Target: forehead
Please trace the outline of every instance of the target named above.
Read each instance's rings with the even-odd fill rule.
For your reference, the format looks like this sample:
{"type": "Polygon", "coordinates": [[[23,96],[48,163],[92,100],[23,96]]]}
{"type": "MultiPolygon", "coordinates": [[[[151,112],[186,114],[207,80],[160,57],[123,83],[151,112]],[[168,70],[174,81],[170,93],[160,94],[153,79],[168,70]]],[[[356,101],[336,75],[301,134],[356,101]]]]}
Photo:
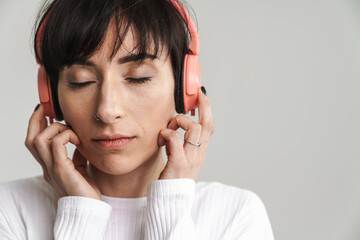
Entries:
{"type": "Polygon", "coordinates": [[[110,23],[104,38],[100,45],[99,49],[95,53],[89,60],[101,59],[109,62],[115,59],[121,63],[134,62],[141,62],[144,60],[156,60],[164,63],[167,59],[168,55],[167,49],[160,44],[159,49],[160,50],[156,50],[154,42],[152,38],[148,39],[147,49],[141,49],[140,45],[140,41],[137,30],[131,25],[128,30],[122,29],[121,28],[119,33],[113,18],[110,23]]]}

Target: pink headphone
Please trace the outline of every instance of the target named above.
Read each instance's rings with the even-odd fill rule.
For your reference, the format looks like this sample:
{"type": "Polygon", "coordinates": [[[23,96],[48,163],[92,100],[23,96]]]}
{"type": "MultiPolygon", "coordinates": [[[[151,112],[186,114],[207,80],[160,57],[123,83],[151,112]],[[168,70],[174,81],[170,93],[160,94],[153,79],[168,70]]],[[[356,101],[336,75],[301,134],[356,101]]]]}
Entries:
{"type": "MultiPolygon", "coordinates": [[[[171,1],[181,15],[184,20],[188,22],[188,27],[191,39],[189,46],[189,53],[185,55],[183,66],[182,82],[183,86],[183,100],[185,113],[191,111],[191,115],[195,116],[195,110],[198,105],[198,90],[201,85],[201,81],[200,64],[198,59],[199,49],[199,35],[196,29],[195,25],[186,9],[182,7],[180,3],[176,0],[168,0],[171,1]]],[[[40,65],[38,71],[38,88],[40,103],[44,106],[45,112],[45,116],[49,116],[50,123],[52,123],[54,118],[60,120],[57,116],[54,107],[52,94],[51,90],[50,79],[45,70],[45,68],[41,60],[41,44],[43,35],[44,27],[48,19],[49,14],[48,12],[39,28],[36,38],[36,48],[39,58],[36,58],[38,64],[40,65]]]]}

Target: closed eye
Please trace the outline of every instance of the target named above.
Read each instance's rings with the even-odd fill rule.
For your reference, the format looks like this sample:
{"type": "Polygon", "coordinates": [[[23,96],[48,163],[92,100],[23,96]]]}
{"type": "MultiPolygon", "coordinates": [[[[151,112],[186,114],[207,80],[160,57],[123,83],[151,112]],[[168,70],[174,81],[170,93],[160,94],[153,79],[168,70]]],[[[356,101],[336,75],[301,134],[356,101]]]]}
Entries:
{"type": "Polygon", "coordinates": [[[143,77],[141,78],[126,78],[126,80],[132,83],[137,83],[139,84],[147,82],[151,80],[150,77],[143,77]]]}
{"type": "Polygon", "coordinates": [[[95,81],[90,81],[86,82],[79,82],[81,83],[75,82],[69,82],[69,87],[71,88],[75,88],[73,89],[84,87],[89,85],[93,83],[95,83],[95,81]]]}

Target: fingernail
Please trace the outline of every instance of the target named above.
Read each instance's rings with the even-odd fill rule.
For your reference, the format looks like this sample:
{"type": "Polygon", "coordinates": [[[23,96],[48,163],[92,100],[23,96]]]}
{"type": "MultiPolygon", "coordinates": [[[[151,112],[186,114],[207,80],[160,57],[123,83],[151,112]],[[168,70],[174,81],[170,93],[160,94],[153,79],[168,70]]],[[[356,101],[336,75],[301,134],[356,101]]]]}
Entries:
{"type": "Polygon", "coordinates": [[[37,111],[40,106],[40,104],[37,104],[37,105],[34,110],[34,112],[37,111]]]}
{"type": "Polygon", "coordinates": [[[207,94],[206,90],[204,86],[201,86],[201,90],[205,96],[206,94],[207,96],[207,94]]]}

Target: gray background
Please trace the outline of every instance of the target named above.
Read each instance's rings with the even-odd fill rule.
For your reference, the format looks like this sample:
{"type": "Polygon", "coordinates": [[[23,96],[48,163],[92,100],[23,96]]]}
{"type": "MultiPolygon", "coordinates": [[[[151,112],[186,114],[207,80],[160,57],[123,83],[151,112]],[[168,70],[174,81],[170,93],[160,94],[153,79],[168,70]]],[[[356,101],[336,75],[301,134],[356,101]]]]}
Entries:
{"type": "MultiPolygon", "coordinates": [[[[201,40],[202,79],[212,103],[215,131],[207,153],[207,159],[198,177],[197,181],[216,181],[252,190],[261,197],[267,208],[276,239],[302,240],[306,239],[349,240],[360,239],[360,160],[360,94],[360,2],[353,0],[235,0],[231,1],[199,0],[188,0],[197,15],[201,40]]],[[[41,174],[41,168],[28,152],[24,145],[28,120],[38,101],[36,79],[37,67],[31,47],[30,34],[40,1],[16,0],[10,1],[0,0],[0,61],[1,75],[0,100],[1,107],[0,142],[1,158],[0,181],[4,181],[41,174]]]]}

